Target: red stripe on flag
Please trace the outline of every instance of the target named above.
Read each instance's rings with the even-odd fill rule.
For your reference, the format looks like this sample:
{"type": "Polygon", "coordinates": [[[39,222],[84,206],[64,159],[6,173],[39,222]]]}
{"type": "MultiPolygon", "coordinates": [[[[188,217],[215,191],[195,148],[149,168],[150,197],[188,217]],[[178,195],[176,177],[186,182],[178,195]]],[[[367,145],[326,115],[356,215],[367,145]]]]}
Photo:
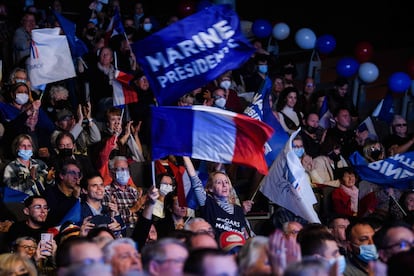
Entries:
{"type": "Polygon", "coordinates": [[[259,173],[266,175],[268,172],[268,167],[264,156],[265,150],[264,145],[270,138],[274,131],[270,126],[258,120],[254,119],[242,114],[238,114],[234,119],[237,129],[235,147],[233,159],[233,163],[244,164],[250,167],[255,167],[259,173]]]}

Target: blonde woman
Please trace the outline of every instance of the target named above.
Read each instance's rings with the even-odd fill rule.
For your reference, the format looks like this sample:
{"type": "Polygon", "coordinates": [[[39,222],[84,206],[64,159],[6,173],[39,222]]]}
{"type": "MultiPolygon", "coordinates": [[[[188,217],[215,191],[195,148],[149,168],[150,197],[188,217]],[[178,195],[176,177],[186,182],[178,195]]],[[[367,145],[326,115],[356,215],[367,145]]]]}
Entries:
{"type": "Polygon", "coordinates": [[[38,274],[36,269],[34,265],[29,258],[24,257],[16,253],[4,253],[0,255],[0,276],[19,275],[37,276],[38,274]]]}

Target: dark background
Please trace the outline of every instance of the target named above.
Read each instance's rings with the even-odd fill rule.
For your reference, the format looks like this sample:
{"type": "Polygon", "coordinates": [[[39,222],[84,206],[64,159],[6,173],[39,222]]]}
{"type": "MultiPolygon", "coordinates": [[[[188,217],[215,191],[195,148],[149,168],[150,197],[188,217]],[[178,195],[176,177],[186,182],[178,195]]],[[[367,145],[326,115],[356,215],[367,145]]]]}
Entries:
{"type": "MultiPolygon", "coordinates": [[[[305,1],[234,0],[236,11],[242,19],[253,22],[257,19],[266,19],[273,25],[279,22],[285,22],[290,28],[290,34],[288,38],[278,42],[281,52],[300,50],[294,40],[294,35],[297,30],[304,27],[312,29],[317,37],[324,34],[329,34],[335,37],[337,46],[332,54],[337,55],[353,54],[354,46],[361,41],[367,41],[371,43],[375,50],[402,48],[410,48],[414,46],[414,22],[413,11],[410,6],[410,1],[404,0],[368,1],[359,0],[337,1],[305,1]]],[[[207,0],[142,0],[146,14],[156,16],[160,21],[164,21],[173,14],[179,15],[182,7],[192,5],[195,11],[199,2],[207,0]]],[[[63,9],[77,20],[77,14],[84,14],[91,0],[61,0],[63,4],[63,9]]],[[[24,0],[4,0],[9,7],[12,17],[16,18],[24,6],[24,0]]],[[[123,11],[133,11],[133,7],[136,0],[120,0],[123,11]]],[[[37,6],[46,9],[53,0],[34,0],[37,6]]],[[[216,0],[212,3],[223,2],[234,2],[223,0],[216,0]]]]}

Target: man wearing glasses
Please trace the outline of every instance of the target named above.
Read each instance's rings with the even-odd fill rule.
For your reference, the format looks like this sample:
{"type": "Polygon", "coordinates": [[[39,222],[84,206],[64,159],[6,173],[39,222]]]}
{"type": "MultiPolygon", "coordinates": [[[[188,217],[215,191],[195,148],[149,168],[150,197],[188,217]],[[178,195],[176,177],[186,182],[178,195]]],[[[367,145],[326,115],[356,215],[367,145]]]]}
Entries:
{"type": "Polygon", "coordinates": [[[403,251],[407,251],[414,247],[414,233],[408,224],[401,222],[397,221],[383,226],[380,230],[376,232],[373,238],[375,244],[378,249],[379,258],[382,262],[387,263],[390,257],[398,253],[403,251]]]}
{"type": "Polygon", "coordinates": [[[60,225],[61,221],[65,216],[79,200],[81,188],[80,187],[80,182],[82,178],[81,166],[76,160],[70,159],[66,159],[57,171],[58,176],[57,179],[57,184],[53,186],[47,187],[43,194],[47,201],[50,211],[46,221],[47,227],[52,227],[60,225]]]}
{"type": "Polygon", "coordinates": [[[45,226],[45,222],[48,216],[49,211],[49,207],[46,200],[43,196],[35,195],[29,197],[25,199],[23,212],[27,216],[27,220],[19,221],[13,223],[8,232],[5,240],[10,243],[14,242],[17,238],[25,236],[31,237],[35,239],[38,244],[40,240],[41,233],[47,232],[47,228],[45,226]]]}

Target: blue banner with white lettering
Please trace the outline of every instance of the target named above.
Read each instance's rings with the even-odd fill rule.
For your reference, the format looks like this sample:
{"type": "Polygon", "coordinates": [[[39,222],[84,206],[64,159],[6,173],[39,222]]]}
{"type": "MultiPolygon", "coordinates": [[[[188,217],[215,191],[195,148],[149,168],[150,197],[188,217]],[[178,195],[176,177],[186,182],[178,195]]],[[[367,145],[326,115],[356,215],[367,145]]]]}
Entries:
{"type": "Polygon", "coordinates": [[[139,63],[148,79],[156,97],[159,105],[175,105],[180,97],[196,88],[200,87],[215,79],[220,75],[225,72],[239,67],[248,60],[255,50],[241,32],[240,21],[235,11],[228,5],[213,5],[181,20],[131,45],[133,51],[139,63]]]}
{"type": "Polygon", "coordinates": [[[365,159],[360,153],[354,152],[350,157],[350,161],[352,165],[361,179],[374,183],[396,188],[403,189],[408,188],[408,186],[414,179],[414,152],[408,152],[391,156],[383,160],[369,163],[365,159]]]}

